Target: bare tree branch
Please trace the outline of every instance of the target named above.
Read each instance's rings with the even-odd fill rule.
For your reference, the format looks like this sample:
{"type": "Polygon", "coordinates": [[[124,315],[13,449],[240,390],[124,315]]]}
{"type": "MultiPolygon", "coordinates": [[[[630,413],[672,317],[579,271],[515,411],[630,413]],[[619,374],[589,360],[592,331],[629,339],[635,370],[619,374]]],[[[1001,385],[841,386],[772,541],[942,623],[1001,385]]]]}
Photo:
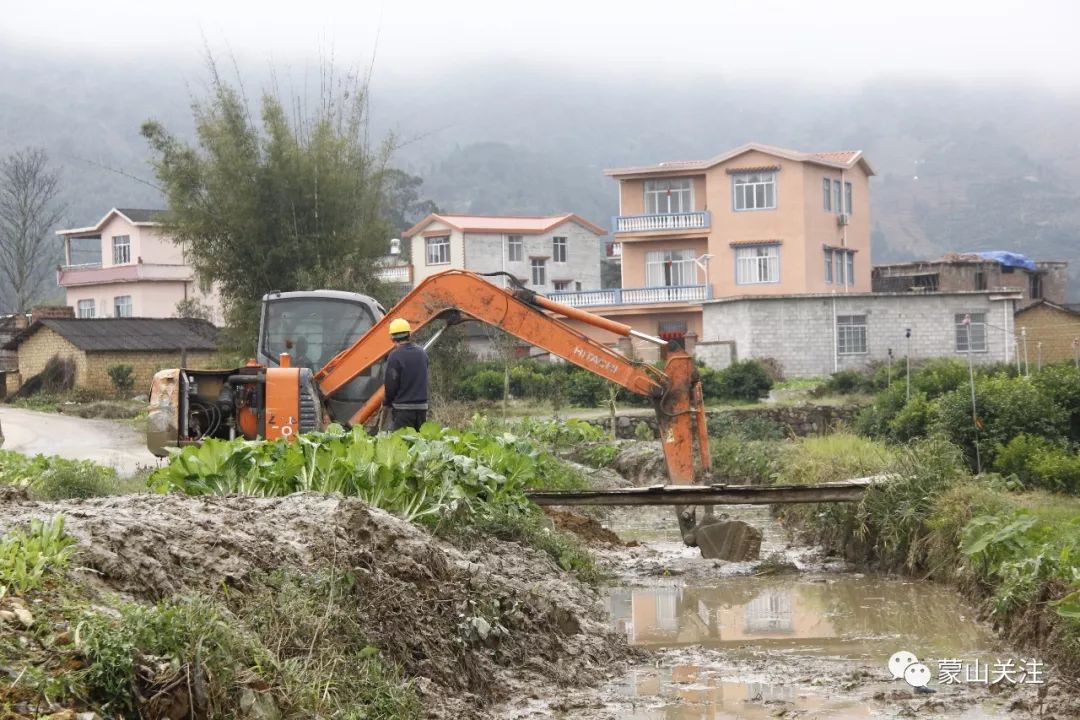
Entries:
{"type": "Polygon", "coordinates": [[[60,185],[58,173],[50,167],[47,155],[43,149],[26,148],[0,160],[0,275],[9,289],[10,300],[16,312],[25,312],[40,298],[45,279],[52,265],[52,255],[49,251],[52,230],[59,223],[64,207],[59,203],[60,185]]]}

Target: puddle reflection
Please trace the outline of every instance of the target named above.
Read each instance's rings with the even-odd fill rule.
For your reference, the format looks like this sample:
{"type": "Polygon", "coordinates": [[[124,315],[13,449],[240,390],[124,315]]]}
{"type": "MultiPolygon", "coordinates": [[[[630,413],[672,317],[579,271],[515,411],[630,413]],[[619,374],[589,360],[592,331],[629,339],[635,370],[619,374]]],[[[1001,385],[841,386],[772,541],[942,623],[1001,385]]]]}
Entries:
{"type": "Polygon", "coordinates": [[[698,644],[715,647],[750,644],[768,647],[789,647],[811,652],[819,651],[855,657],[888,656],[903,644],[921,655],[954,655],[986,649],[991,642],[990,633],[969,616],[969,611],[952,591],[927,584],[886,579],[845,577],[825,582],[786,578],[730,578],[715,586],[660,585],[646,588],[620,588],[609,591],[608,608],[614,625],[625,633],[631,644],[649,647],[673,647],[698,644]]]}
{"type": "Polygon", "coordinates": [[[836,720],[850,720],[872,717],[874,712],[867,706],[853,701],[833,700],[810,694],[796,692],[795,688],[761,683],[724,681],[696,667],[679,666],[655,671],[639,671],[631,674],[619,689],[626,697],[663,697],[674,702],[659,707],[637,708],[627,717],[636,720],[723,720],[727,719],[756,720],[777,717],[778,710],[796,711],[799,717],[827,717],[836,720]]]}

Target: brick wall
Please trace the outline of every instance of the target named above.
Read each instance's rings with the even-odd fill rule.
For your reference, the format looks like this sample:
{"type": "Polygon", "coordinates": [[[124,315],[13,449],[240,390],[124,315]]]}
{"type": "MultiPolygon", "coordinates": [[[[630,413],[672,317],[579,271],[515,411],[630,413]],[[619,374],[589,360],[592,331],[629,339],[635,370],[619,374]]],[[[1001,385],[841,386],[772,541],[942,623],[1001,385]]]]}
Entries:
{"type": "Polygon", "coordinates": [[[1041,345],[1042,362],[1051,362],[1074,360],[1073,340],[1080,337],[1080,315],[1042,305],[1036,305],[1017,315],[1015,323],[1018,334],[1022,328],[1026,331],[1029,364],[1033,367],[1037,364],[1041,345]]]}
{"type": "Polygon", "coordinates": [[[76,367],[76,376],[75,383],[80,386],[85,383],[86,371],[86,355],[68,341],[48,327],[42,326],[18,346],[18,364],[21,377],[24,382],[42,371],[49,359],[55,356],[73,360],[76,367]]]}
{"type": "MultiPolygon", "coordinates": [[[[135,392],[142,394],[148,390],[153,374],[160,369],[180,366],[180,352],[101,352],[85,353],[48,327],[41,327],[19,346],[19,371],[23,381],[41,372],[50,358],[57,356],[74,360],[76,368],[75,386],[108,393],[114,391],[107,372],[108,367],[122,362],[134,366],[135,392]]],[[[194,368],[210,367],[215,356],[214,352],[188,352],[187,366],[194,368]]]]}
{"type": "MultiPolygon", "coordinates": [[[[134,394],[147,394],[153,377],[157,370],[180,367],[180,352],[93,352],[86,354],[86,372],[83,382],[85,387],[104,392],[113,392],[113,386],[108,374],[108,367],[119,364],[128,364],[134,367],[134,394]]],[[[188,351],[187,356],[186,368],[206,368],[211,367],[215,352],[192,352],[188,351]]]]}
{"type": "Polygon", "coordinates": [[[739,358],[775,358],[781,365],[786,377],[815,377],[829,375],[837,369],[858,369],[876,361],[885,361],[891,348],[895,362],[902,362],[907,352],[906,328],[911,328],[911,354],[913,359],[944,357],[966,359],[966,354],[957,351],[955,315],[970,313],[985,313],[987,322],[987,350],[973,353],[975,363],[989,363],[1015,359],[1011,341],[1013,302],[990,300],[990,293],[964,293],[904,294],[868,294],[787,296],[719,301],[705,304],[702,342],[733,341],[739,358]],[[835,316],[862,315],[866,321],[866,353],[841,355],[836,352],[835,316]]]}

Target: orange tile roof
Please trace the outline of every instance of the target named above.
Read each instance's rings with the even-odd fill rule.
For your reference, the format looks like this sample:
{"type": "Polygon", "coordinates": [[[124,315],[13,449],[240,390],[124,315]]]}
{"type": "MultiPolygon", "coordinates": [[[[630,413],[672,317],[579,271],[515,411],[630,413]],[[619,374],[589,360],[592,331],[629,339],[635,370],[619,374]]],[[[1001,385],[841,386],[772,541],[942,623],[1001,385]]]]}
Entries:
{"type": "Polygon", "coordinates": [[[442,214],[432,213],[404,233],[404,237],[413,237],[432,222],[440,221],[459,231],[473,233],[492,233],[541,234],[569,221],[579,225],[599,236],[607,234],[606,230],[588,221],[573,213],[549,216],[497,216],[442,214]]]}
{"type": "Polygon", "coordinates": [[[756,151],[765,154],[800,162],[807,162],[840,168],[850,168],[860,163],[869,175],[874,175],[873,170],[862,155],[862,151],[834,151],[809,153],[756,143],[748,143],[709,159],[698,161],[677,161],[663,162],[653,165],[630,167],[605,170],[605,174],[615,177],[666,173],[691,170],[698,170],[702,171],[751,151],[756,151]]]}

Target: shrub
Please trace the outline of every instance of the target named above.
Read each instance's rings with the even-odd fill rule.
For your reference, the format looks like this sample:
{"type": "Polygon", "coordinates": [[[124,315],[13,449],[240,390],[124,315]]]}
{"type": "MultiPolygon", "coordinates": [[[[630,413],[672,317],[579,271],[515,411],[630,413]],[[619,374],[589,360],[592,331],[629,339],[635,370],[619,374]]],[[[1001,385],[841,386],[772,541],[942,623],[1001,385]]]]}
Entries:
{"type": "Polygon", "coordinates": [[[496,370],[483,370],[464,380],[459,386],[460,393],[464,398],[472,400],[489,400],[493,401],[502,399],[504,392],[504,386],[505,382],[504,373],[496,370]]]}
{"type": "Polygon", "coordinates": [[[927,435],[937,413],[937,402],[929,400],[926,394],[920,391],[913,394],[910,400],[887,422],[885,436],[895,442],[907,442],[927,435]]]}
{"type": "Polygon", "coordinates": [[[853,394],[864,390],[866,383],[864,375],[860,372],[856,370],[841,370],[831,375],[829,379],[821,388],[822,393],[845,394],[853,394]]]}
{"type": "Polygon", "coordinates": [[[773,382],[764,366],[755,360],[748,360],[734,363],[719,373],[718,389],[722,398],[755,401],[768,394],[773,386],[773,382]]]}
{"type": "Polygon", "coordinates": [[[1042,391],[1045,396],[1051,398],[1065,410],[1068,415],[1068,435],[1070,440],[1074,442],[1080,442],[1080,370],[1072,364],[1050,366],[1031,376],[1031,382],[1042,391]]]}
{"type": "Polygon", "coordinates": [[[565,393],[566,399],[571,405],[594,408],[603,405],[607,399],[609,382],[601,377],[582,369],[575,368],[567,375],[565,393]]]}
{"type": "Polygon", "coordinates": [[[1006,445],[998,445],[995,449],[994,469],[1003,474],[1015,476],[1025,488],[1039,487],[1057,491],[1080,493],[1080,457],[1066,446],[1040,437],[1022,434],[1014,438],[1006,445]]]}
{"type": "Polygon", "coordinates": [[[935,428],[964,449],[970,461],[974,462],[976,440],[982,461],[987,467],[992,466],[997,446],[1006,444],[1015,437],[1024,433],[1040,436],[1055,441],[1066,438],[1067,416],[1063,409],[1025,378],[1010,378],[1003,375],[976,379],[976,414],[982,428],[977,430],[973,422],[970,390],[965,386],[940,397],[935,428]]]}
{"type": "Polygon", "coordinates": [[[122,397],[130,397],[134,386],[134,368],[131,364],[122,363],[112,365],[107,368],[107,372],[111,382],[118,395],[122,397]]]}

